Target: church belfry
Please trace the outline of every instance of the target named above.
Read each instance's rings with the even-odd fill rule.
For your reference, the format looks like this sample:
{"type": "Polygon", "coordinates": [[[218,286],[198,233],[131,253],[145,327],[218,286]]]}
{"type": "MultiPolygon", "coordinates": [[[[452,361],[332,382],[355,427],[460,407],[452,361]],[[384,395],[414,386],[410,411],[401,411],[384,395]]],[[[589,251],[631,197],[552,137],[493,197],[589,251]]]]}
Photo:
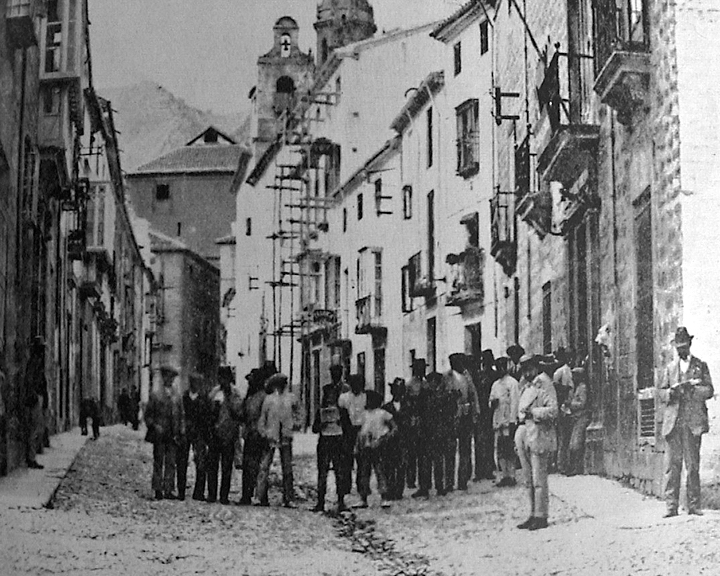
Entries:
{"type": "Polygon", "coordinates": [[[298,44],[299,28],[294,18],[286,16],[279,19],[273,27],[274,37],[273,49],[258,59],[258,83],[254,92],[254,113],[256,121],[255,132],[256,154],[261,155],[267,147],[275,139],[279,126],[278,119],[286,110],[292,110],[303,92],[307,92],[312,84],[314,72],[314,64],[312,55],[301,51],[298,44]]]}
{"type": "Polygon", "coordinates": [[[317,8],[317,19],[314,25],[317,36],[317,62],[319,67],[325,63],[335,49],[372,37],[377,30],[374,19],[374,10],[367,0],[321,0],[317,8]]]}

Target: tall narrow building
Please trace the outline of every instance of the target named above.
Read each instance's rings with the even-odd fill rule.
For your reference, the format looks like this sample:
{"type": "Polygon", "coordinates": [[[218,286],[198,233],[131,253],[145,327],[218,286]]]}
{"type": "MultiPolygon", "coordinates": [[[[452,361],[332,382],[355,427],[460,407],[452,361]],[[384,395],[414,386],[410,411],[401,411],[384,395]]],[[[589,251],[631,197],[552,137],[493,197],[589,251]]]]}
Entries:
{"type": "Polygon", "coordinates": [[[322,66],[329,58],[333,50],[340,48],[354,42],[364,40],[373,36],[377,29],[374,18],[374,10],[367,0],[322,0],[317,7],[317,19],[314,25],[317,36],[317,50],[318,66],[322,66]]]}

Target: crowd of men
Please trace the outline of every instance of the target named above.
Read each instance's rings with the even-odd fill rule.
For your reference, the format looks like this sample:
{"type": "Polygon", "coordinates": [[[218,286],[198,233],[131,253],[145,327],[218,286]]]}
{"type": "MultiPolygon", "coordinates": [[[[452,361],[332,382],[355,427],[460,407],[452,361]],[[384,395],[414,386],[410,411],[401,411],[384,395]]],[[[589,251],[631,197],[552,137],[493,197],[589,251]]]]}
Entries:
{"type": "MultiPolygon", "coordinates": [[[[585,431],[592,419],[585,366],[575,366],[573,351],[561,348],[549,356],[529,354],[518,344],[508,347],[506,356],[496,358],[490,349],[476,357],[458,353],[450,355],[447,373],[428,373],[425,359],[413,359],[409,381],[397,377],[390,385],[392,399],[384,405],[382,395],[366,388],[362,374],[345,375],[341,365],[330,366],[331,383],[324,386],[312,428],[317,435],[317,501],[313,511],[324,512],[329,472],[334,472],[339,512],[347,509],[346,498],[351,492],[354,470],[359,509],[367,507],[374,472],[382,507],[388,507],[409,488],[413,498],[430,498],[432,489],[439,498],[455,490],[467,490],[470,481],[494,480],[496,488],[515,487],[517,466],[522,468],[531,515],[517,528],[535,530],[548,527],[548,473],[553,470],[570,476],[584,472],[585,431]]],[[[190,387],[181,398],[172,386],[178,371],[170,367],[161,368],[163,390],[152,394],[145,411],[148,441],[154,444],[153,490],[157,499],[184,499],[190,448],[195,456],[196,478],[192,499],[217,502],[220,475],[219,502],[228,505],[234,453],[243,426],[242,496],[238,504],[268,506],[268,475],[277,449],[282,466],[284,506],[294,507],[292,444],[296,399],[288,389],[288,379],[271,362],[247,375],[249,389],[243,400],[234,385],[230,368],[220,368],[219,385],[208,391],[199,375],[190,376],[190,387]]],[[[688,471],[689,513],[700,514],[698,469],[700,437],[708,429],[705,402],[714,392],[706,364],[689,354],[692,337],[681,327],[673,340],[679,359],[670,369],[667,385],[658,392],[666,410],[663,432],[668,442],[666,484],[668,516],[677,515],[680,472],[684,461],[688,471]]]]}

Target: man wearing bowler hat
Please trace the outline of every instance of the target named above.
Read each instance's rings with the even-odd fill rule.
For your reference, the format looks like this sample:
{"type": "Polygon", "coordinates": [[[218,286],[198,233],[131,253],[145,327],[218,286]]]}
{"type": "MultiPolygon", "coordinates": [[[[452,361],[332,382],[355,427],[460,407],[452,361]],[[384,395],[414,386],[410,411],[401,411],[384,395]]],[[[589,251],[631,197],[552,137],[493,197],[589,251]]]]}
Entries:
{"type": "Polygon", "coordinates": [[[668,367],[667,376],[658,391],[659,400],[664,406],[662,433],[666,441],[665,464],[665,497],[667,509],[665,517],[677,516],[682,467],[684,461],[687,472],[687,499],[688,513],[692,515],[701,515],[699,469],[701,436],[709,430],[706,402],[714,396],[714,390],[707,364],[690,353],[690,349],[693,338],[684,327],[678,327],[672,342],[679,358],[668,367]]]}

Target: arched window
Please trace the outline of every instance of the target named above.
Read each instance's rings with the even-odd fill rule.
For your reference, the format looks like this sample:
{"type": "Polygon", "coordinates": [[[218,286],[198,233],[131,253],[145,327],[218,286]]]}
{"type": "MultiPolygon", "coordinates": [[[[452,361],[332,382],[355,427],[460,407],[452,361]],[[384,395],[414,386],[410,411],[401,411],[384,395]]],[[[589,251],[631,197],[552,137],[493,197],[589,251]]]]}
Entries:
{"type": "Polygon", "coordinates": [[[328,42],[326,38],[323,38],[322,42],[321,43],[321,55],[322,62],[323,64],[326,60],[327,61],[329,54],[329,49],[328,42]]]}
{"type": "Polygon", "coordinates": [[[295,84],[292,78],[286,76],[282,76],[277,80],[276,85],[276,92],[284,94],[293,94],[295,91],[295,84]]]}

